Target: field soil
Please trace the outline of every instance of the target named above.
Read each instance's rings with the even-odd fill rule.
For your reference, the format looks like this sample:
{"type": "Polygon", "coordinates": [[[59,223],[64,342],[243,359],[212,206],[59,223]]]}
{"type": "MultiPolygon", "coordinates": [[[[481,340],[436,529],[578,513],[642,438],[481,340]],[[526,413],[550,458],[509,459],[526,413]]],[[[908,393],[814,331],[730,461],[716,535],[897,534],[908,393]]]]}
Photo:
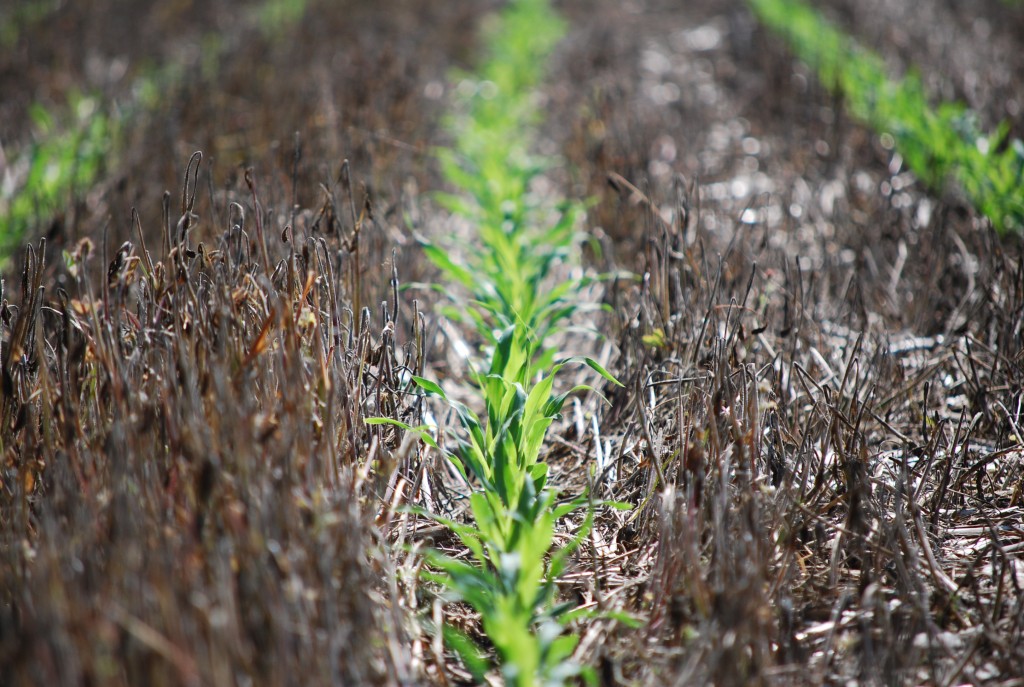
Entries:
{"type": "MultiPolygon", "coordinates": [[[[0,456],[0,683],[14,685],[467,684],[470,675],[429,629],[442,617],[483,642],[476,617],[459,603],[442,607],[419,575],[424,545],[461,553],[454,538],[402,507],[412,505],[462,518],[465,506],[443,458],[401,433],[363,423],[370,416],[413,422],[429,410],[408,390],[410,373],[440,379],[457,394],[468,381],[462,332],[435,308],[443,293],[415,238],[462,230],[430,197],[444,187],[432,150],[451,141],[443,124],[465,71],[481,59],[478,26],[501,2],[321,1],[278,33],[259,28],[248,2],[65,3],[24,25],[14,45],[0,52],[0,170],[37,135],[28,112],[33,102],[57,109],[75,91],[98,92],[107,112],[129,112],[101,178],[40,223],[3,279],[0,456]],[[138,107],[133,86],[155,65],[171,65],[155,106],[138,107]],[[203,58],[211,34],[220,37],[216,60],[203,58]]],[[[540,151],[563,159],[544,183],[567,197],[592,200],[585,223],[587,269],[610,276],[591,295],[607,306],[559,342],[567,353],[593,355],[625,384],[577,399],[548,437],[553,481],[566,491],[630,503],[631,511],[601,509],[560,588],[561,597],[600,612],[577,623],[579,662],[594,667],[600,684],[1024,684],[1024,254],[1019,236],[999,237],[956,191],[925,189],[881,137],[859,125],[739,0],[568,0],[556,4],[570,26],[541,93],[540,151]],[[611,619],[611,610],[633,615],[639,628],[611,619]]],[[[1007,119],[1015,136],[1024,135],[1024,7],[995,0],[827,0],[824,14],[884,56],[897,74],[915,68],[936,97],[965,100],[986,128],[1007,119]]]]}

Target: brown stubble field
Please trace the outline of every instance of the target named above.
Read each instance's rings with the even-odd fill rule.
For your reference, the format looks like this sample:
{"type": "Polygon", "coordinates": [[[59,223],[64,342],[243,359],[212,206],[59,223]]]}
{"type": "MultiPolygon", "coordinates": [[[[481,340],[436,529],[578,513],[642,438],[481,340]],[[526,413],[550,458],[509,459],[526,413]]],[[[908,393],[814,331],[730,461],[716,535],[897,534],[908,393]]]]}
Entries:
{"type": "MultiPolygon", "coordinates": [[[[376,415],[411,421],[425,411],[407,389],[409,375],[427,370],[454,388],[466,373],[431,289],[397,287],[433,279],[413,234],[445,232],[451,223],[428,195],[442,186],[430,148],[442,144],[452,68],[472,68],[478,22],[500,3],[313,2],[298,26],[271,40],[235,21],[231,3],[134,3],[131,16],[65,5],[0,60],[4,146],[28,135],[27,103],[97,77],[111,100],[127,97],[99,64],[112,57],[185,60],[186,77],[167,87],[158,107],[124,124],[124,143],[100,180],[38,231],[4,279],[2,449],[0,466],[0,684],[463,684],[469,674],[424,628],[441,613],[418,574],[420,546],[456,547],[456,541],[401,508],[426,503],[458,517],[464,507],[441,458],[400,433],[362,423],[376,415]],[[182,47],[213,27],[231,47],[212,72],[182,47]],[[82,40],[60,41],[73,26],[82,40]]],[[[624,275],[604,285],[599,341],[582,334],[625,387],[602,389],[611,405],[582,398],[549,440],[552,479],[565,489],[634,504],[632,512],[602,511],[563,584],[562,595],[594,608],[627,611],[642,620],[637,630],[604,618],[580,621],[577,657],[607,684],[1020,684],[1024,681],[1021,390],[1024,386],[1024,260],[1019,237],[998,237],[956,194],[928,194],[872,133],[846,118],[841,104],[736,2],[560,2],[571,26],[546,82],[543,148],[567,161],[550,179],[568,197],[593,198],[585,228],[595,240],[591,268],[624,275]],[[586,474],[598,455],[609,467],[595,481],[586,474]]],[[[902,0],[861,3],[825,2],[838,18],[899,60],[936,65],[937,84],[995,121],[1008,116],[1019,135],[1021,118],[1005,101],[1021,90],[1008,47],[1020,43],[1020,11],[986,0],[971,15],[957,3],[919,2],[935,39],[922,42],[902,0]],[[955,54],[941,46],[967,30],[986,36],[955,54]]],[[[479,639],[473,614],[454,605],[448,617],[479,639]]]]}

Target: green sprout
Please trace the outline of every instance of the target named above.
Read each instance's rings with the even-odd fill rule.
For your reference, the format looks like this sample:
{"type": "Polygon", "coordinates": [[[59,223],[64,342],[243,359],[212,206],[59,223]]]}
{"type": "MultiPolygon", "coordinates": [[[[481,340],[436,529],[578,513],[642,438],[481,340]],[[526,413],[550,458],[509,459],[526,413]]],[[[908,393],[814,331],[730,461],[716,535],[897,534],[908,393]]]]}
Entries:
{"type": "Polygon", "coordinates": [[[814,68],[824,86],[841,93],[851,114],[879,132],[891,135],[908,167],[931,188],[938,189],[951,182],[959,186],[977,209],[986,216],[1000,233],[1024,230],[1024,142],[1008,138],[1009,126],[1004,122],[987,136],[978,127],[975,114],[961,103],[943,103],[932,107],[920,77],[912,73],[901,79],[890,79],[883,58],[866,49],[821,17],[819,13],[800,0],[747,0],[762,22],[785,39],[797,56],[814,68]]]}
{"type": "MultiPolygon", "coordinates": [[[[570,660],[579,640],[566,626],[581,613],[570,603],[557,602],[557,582],[570,556],[590,530],[594,505],[585,494],[565,501],[548,481],[549,467],[542,459],[546,435],[571,393],[593,390],[585,384],[557,394],[554,380],[567,364],[585,364],[610,383],[619,383],[595,361],[584,357],[557,360],[551,338],[583,304],[579,298],[587,278],[559,279],[559,267],[574,262],[581,239],[576,229],[583,208],[578,202],[546,200],[533,192],[533,181],[555,162],[532,154],[533,134],[539,115],[534,92],[543,76],[546,60],[566,28],[546,0],[512,0],[486,32],[489,57],[475,75],[461,75],[463,97],[449,123],[454,148],[437,152],[443,174],[455,192],[436,195],[442,205],[476,229],[472,242],[455,250],[421,238],[424,252],[447,280],[461,287],[442,314],[472,327],[481,341],[484,360],[472,375],[485,411],[480,415],[447,395],[438,382],[414,378],[419,393],[439,399],[457,415],[460,429],[451,436],[455,447],[445,453],[469,489],[469,524],[428,513],[422,514],[448,527],[471,553],[470,559],[456,559],[433,550],[426,553],[427,579],[439,585],[449,598],[466,602],[480,614],[483,629],[494,648],[505,680],[515,686],[560,685],[575,675],[591,681],[593,673],[570,660]],[[557,548],[553,541],[557,525],[577,511],[584,514],[568,544],[557,548]]],[[[439,628],[448,645],[460,654],[467,667],[480,679],[488,667],[482,651],[466,636],[452,628],[439,628]]],[[[434,450],[443,450],[431,427],[412,427],[393,419],[375,418],[371,424],[391,424],[416,433],[434,450]]]]}
{"type": "MultiPolygon", "coordinates": [[[[183,64],[174,62],[155,68],[143,69],[129,90],[132,98],[118,108],[108,107],[97,93],[84,94],[75,92],[69,96],[67,110],[56,114],[38,104],[32,105],[31,114],[35,127],[34,141],[15,154],[9,168],[24,172],[10,177],[0,188],[0,270],[28,233],[72,204],[74,199],[92,185],[108,165],[120,139],[121,124],[135,114],[158,109],[167,90],[185,79],[187,70],[183,64]]],[[[267,39],[277,39],[303,17],[309,0],[265,0],[255,8],[252,20],[267,39]]],[[[13,12],[12,18],[6,20],[0,13],[0,47],[14,43],[18,34],[52,13],[52,3],[32,2],[13,12]]],[[[204,76],[213,74],[227,46],[217,32],[209,32],[201,38],[204,76]]]]}

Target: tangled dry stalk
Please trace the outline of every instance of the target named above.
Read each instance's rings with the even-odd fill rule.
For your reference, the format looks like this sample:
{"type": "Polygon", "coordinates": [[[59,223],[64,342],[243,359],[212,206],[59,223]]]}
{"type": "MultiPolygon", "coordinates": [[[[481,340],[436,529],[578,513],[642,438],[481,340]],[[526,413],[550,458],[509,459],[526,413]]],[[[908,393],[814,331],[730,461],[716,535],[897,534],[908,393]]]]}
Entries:
{"type": "MultiPolygon", "coordinates": [[[[546,145],[557,145],[571,164],[546,182],[595,199],[587,220],[595,270],[635,273],[605,288],[604,352],[623,387],[605,386],[611,409],[581,398],[549,432],[550,480],[576,494],[589,485],[598,498],[631,503],[633,511],[602,511],[559,582],[558,595],[585,609],[628,612],[644,622],[635,630],[599,614],[578,621],[575,660],[595,668],[601,684],[1020,684],[1024,624],[1021,412],[1024,363],[1024,255],[1017,240],[999,238],[955,198],[930,198],[763,33],[740,6],[693,3],[685,13],[651,0],[637,14],[618,3],[563,3],[571,28],[546,88],[546,145]]],[[[444,226],[445,214],[415,192],[439,182],[424,151],[440,106],[433,98],[450,60],[436,46],[455,45],[483,8],[458,1],[438,12],[426,38],[411,47],[393,39],[418,21],[405,3],[387,20],[360,4],[356,26],[325,13],[302,24],[311,36],[346,36],[341,47],[315,40],[265,49],[284,64],[333,64],[309,83],[248,80],[243,66],[264,48],[249,45],[224,67],[222,89],[200,81],[180,85],[179,107],[135,125],[118,179],[95,189],[26,252],[1,294],[3,389],[0,471],[0,673],[9,684],[458,684],[470,678],[457,656],[425,629],[443,613],[419,574],[426,545],[465,557],[451,533],[402,509],[411,504],[460,517],[466,507],[445,459],[392,427],[365,425],[368,416],[419,424],[426,409],[408,387],[411,374],[456,380],[462,371],[457,339],[430,312],[434,294],[399,287],[431,278],[407,227],[444,226]],[[250,171],[229,168],[247,136],[232,134],[234,117],[250,120],[249,137],[266,144],[250,171]],[[311,123],[296,143],[290,134],[292,120],[311,123]],[[188,159],[199,146],[223,162],[188,159]],[[265,98],[282,105],[264,112],[248,104],[265,98]]],[[[486,646],[472,609],[454,605],[445,617],[486,646]]]]}

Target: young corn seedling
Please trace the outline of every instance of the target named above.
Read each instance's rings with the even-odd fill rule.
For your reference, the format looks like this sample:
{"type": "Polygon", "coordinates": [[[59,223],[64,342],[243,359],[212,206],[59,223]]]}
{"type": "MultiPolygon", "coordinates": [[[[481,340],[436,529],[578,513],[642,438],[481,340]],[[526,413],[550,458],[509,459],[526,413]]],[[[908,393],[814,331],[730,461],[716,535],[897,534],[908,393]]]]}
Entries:
{"type": "MultiPolygon", "coordinates": [[[[471,563],[430,551],[426,558],[436,572],[426,575],[481,614],[483,629],[495,647],[509,685],[559,684],[580,669],[568,661],[578,638],[563,632],[562,622],[571,618],[571,605],[555,605],[556,580],[564,568],[566,560],[590,529],[591,512],[568,545],[557,549],[553,546],[554,527],[564,516],[589,506],[585,496],[559,505],[557,490],[548,485],[548,465],[540,460],[545,434],[570,394],[589,387],[581,386],[555,396],[552,391],[554,378],[567,361],[553,366],[532,388],[523,385],[530,366],[513,328],[500,335],[489,373],[479,378],[486,414],[483,420],[465,405],[449,399],[438,384],[418,377],[415,382],[428,394],[441,398],[455,410],[465,434],[449,457],[466,482],[475,485],[469,498],[471,526],[433,515],[429,516],[449,527],[472,554],[471,563]]],[[[372,422],[395,424],[420,433],[426,443],[439,449],[427,427],[414,428],[387,418],[372,422]]],[[[612,378],[595,362],[582,359],[608,379],[612,378]]]]}
{"type": "MultiPolygon", "coordinates": [[[[474,327],[485,348],[485,362],[471,375],[482,397],[483,415],[449,398],[437,382],[415,378],[420,390],[447,403],[458,416],[462,431],[448,456],[469,488],[470,525],[426,513],[452,530],[471,553],[469,561],[428,552],[429,578],[455,598],[468,603],[480,614],[483,629],[493,645],[507,683],[523,687],[560,684],[583,671],[569,660],[579,639],[564,630],[573,604],[556,604],[556,582],[571,554],[590,530],[593,509],[585,496],[559,504],[557,490],[548,483],[549,467],[541,458],[546,434],[570,394],[591,388],[583,385],[557,395],[554,391],[555,377],[568,362],[585,362],[607,380],[617,383],[597,362],[583,357],[557,361],[550,337],[582,305],[579,297],[585,278],[558,280],[554,269],[570,260],[579,242],[575,228],[581,209],[576,202],[546,203],[532,192],[533,181],[552,163],[530,154],[532,128],[538,117],[533,92],[541,77],[545,58],[565,30],[546,0],[514,0],[488,34],[491,58],[481,69],[462,115],[452,122],[455,149],[438,153],[445,177],[459,192],[438,197],[449,210],[467,219],[477,232],[470,246],[452,256],[442,247],[422,240],[425,253],[448,279],[459,284],[470,296],[444,312],[474,327]],[[566,546],[554,547],[555,526],[570,513],[585,509],[584,521],[566,546]]],[[[471,641],[448,627],[444,636],[478,675],[484,670],[471,641]]],[[[425,443],[441,449],[428,427],[412,427],[388,418],[375,420],[420,433],[425,443]]]]}
{"type": "Polygon", "coordinates": [[[532,130],[538,118],[533,89],[541,79],[545,58],[564,32],[564,25],[545,0],[522,0],[511,4],[487,34],[492,56],[476,76],[463,81],[476,85],[449,126],[455,137],[454,149],[438,151],[444,176],[460,193],[437,195],[442,205],[468,220],[476,229],[476,240],[454,259],[444,247],[423,240],[425,253],[449,281],[459,283],[470,295],[469,301],[444,311],[447,316],[472,323],[486,344],[495,345],[496,333],[517,325],[531,358],[542,354],[541,368],[553,363],[553,353],[543,345],[554,331],[582,305],[574,297],[589,281],[585,276],[551,284],[552,270],[570,259],[579,242],[576,227],[583,208],[576,202],[546,203],[531,191],[532,181],[551,166],[551,161],[531,154],[532,130]]]}
{"type": "MultiPolygon", "coordinates": [[[[588,358],[569,359],[552,366],[531,386],[527,380],[531,366],[514,327],[499,336],[488,373],[477,378],[487,416],[482,421],[469,407],[448,398],[438,383],[415,377],[416,384],[428,394],[441,398],[453,408],[466,435],[452,455],[456,467],[467,482],[478,484],[482,490],[470,499],[478,523],[488,523],[488,541],[502,551],[512,551],[524,525],[529,527],[546,499],[548,467],[540,458],[546,432],[571,394],[593,389],[584,384],[557,395],[553,392],[554,379],[565,365],[576,362],[586,363],[609,381],[616,383],[613,377],[596,362],[588,358]]],[[[402,426],[423,433],[427,429],[402,426]]],[[[436,445],[428,435],[429,444],[436,445]]]]}
{"type": "Polygon", "coordinates": [[[944,103],[932,108],[920,78],[912,74],[900,80],[889,79],[884,59],[864,48],[826,21],[812,8],[799,0],[747,0],[764,24],[784,37],[796,54],[814,68],[827,88],[843,92],[850,113],[876,130],[893,136],[897,148],[909,167],[929,186],[936,189],[951,180],[957,183],[977,209],[988,217],[999,232],[1024,230],[1024,142],[1008,139],[1009,126],[1004,123],[988,136],[980,132],[973,113],[961,103],[944,103]]]}
{"type": "Polygon", "coordinates": [[[103,168],[110,138],[117,134],[118,122],[100,111],[100,104],[96,98],[76,94],[71,96],[73,116],[67,130],[62,130],[53,115],[40,106],[33,106],[31,112],[40,140],[31,146],[29,153],[25,156],[24,177],[19,183],[0,189],[0,268],[4,267],[9,257],[35,222],[50,216],[60,208],[65,207],[73,195],[90,184],[103,168]]]}
{"type": "MultiPolygon", "coordinates": [[[[185,78],[184,64],[173,62],[136,76],[129,92],[136,94],[116,109],[103,102],[99,94],[70,93],[67,112],[55,114],[38,105],[32,105],[32,116],[36,130],[36,141],[16,155],[11,168],[18,172],[10,180],[0,186],[0,270],[4,267],[9,257],[35,225],[48,219],[100,176],[105,168],[116,161],[123,123],[148,110],[159,109],[167,87],[185,78]]],[[[309,0],[264,0],[252,10],[252,19],[266,39],[273,40],[299,21],[305,12],[309,0]]],[[[0,47],[16,41],[19,27],[42,20],[52,12],[51,3],[33,2],[12,8],[8,23],[0,15],[0,47]]],[[[212,71],[229,46],[218,32],[209,32],[201,40],[205,57],[212,71]]]]}

